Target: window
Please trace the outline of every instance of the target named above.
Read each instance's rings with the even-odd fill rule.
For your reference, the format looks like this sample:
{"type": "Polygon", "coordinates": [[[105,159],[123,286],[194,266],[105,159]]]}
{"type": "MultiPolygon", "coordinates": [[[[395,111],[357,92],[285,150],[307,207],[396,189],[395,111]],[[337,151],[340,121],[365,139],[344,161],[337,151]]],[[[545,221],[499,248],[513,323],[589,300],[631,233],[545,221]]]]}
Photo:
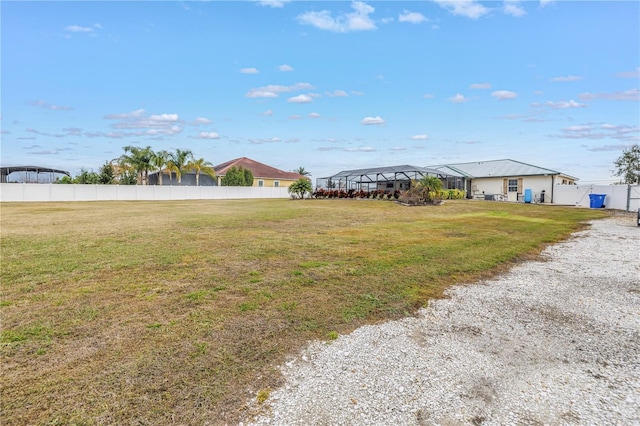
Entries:
{"type": "Polygon", "coordinates": [[[258,187],[264,187],[264,181],[262,180],[258,180],[258,187]]]}
{"type": "Polygon", "coordinates": [[[508,182],[508,192],[518,192],[518,180],[516,179],[509,179],[508,182]]]}
{"type": "Polygon", "coordinates": [[[279,181],[274,181],[274,187],[279,187],[279,181]]]}
{"type": "Polygon", "coordinates": [[[394,188],[394,184],[393,182],[389,182],[386,184],[386,188],[388,189],[392,188],[390,189],[394,188]]]}

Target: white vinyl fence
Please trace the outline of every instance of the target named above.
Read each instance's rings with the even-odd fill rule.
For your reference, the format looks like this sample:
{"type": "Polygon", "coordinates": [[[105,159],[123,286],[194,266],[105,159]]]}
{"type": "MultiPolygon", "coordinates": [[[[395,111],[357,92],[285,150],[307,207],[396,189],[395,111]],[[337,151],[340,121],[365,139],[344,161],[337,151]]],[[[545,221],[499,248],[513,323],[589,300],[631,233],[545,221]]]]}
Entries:
{"type": "Polygon", "coordinates": [[[129,201],[144,200],[185,200],[208,199],[248,199],[271,198],[289,198],[287,187],[237,187],[215,186],[164,186],[114,185],[47,184],[10,183],[0,183],[0,202],[36,202],[59,201],[90,201],[113,200],[129,201]]]}
{"type": "Polygon", "coordinates": [[[553,189],[553,200],[554,204],[567,205],[585,207],[590,207],[590,194],[599,194],[606,195],[604,205],[606,209],[612,209],[630,211],[637,211],[640,207],[640,185],[556,185],[553,189]]]}

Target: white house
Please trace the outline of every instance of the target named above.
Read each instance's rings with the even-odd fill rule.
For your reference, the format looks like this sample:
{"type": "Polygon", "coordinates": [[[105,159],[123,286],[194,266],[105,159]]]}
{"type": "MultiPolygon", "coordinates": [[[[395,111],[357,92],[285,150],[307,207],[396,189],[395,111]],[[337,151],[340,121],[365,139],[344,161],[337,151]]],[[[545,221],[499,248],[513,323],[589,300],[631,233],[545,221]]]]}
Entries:
{"type": "Polygon", "coordinates": [[[470,197],[488,199],[502,199],[508,201],[523,201],[526,188],[531,190],[533,201],[552,203],[554,196],[554,186],[559,185],[574,185],[578,179],[560,172],[508,159],[430,166],[447,174],[462,177],[465,181],[465,187],[470,197]]]}

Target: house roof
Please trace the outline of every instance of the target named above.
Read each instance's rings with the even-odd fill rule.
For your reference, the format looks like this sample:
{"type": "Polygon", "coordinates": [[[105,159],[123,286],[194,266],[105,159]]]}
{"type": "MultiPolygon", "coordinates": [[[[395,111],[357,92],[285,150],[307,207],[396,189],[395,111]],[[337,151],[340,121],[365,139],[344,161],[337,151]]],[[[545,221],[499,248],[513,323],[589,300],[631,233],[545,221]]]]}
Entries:
{"type": "Polygon", "coordinates": [[[246,157],[243,157],[235,159],[213,166],[217,176],[225,176],[227,172],[231,167],[242,168],[250,170],[255,178],[281,179],[286,180],[297,180],[303,177],[303,176],[297,173],[284,171],[253,160],[246,157]]]}
{"type": "Polygon", "coordinates": [[[397,166],[391,166],[372,168],[348,170],[344,170],[324,179],[334,179],[342,177],[351,177],[377,175],[386,175],[400,173],[412,173],[417,172],[423,175],[430,174],[436,175],[445,174],[438,170],[422,167],[407,165],[401,165],[397,166]]]}
{"type": "Polygon", "coordinates": [[[550,175],[558,175],[569,176],[557,171],[509,159],[498,160],[475,162],[452,164],[433,166],[434,169],[441,170],[448,174],[454,174],[465,177],[476,178],[499,177],[527,176],[550,175]]]}

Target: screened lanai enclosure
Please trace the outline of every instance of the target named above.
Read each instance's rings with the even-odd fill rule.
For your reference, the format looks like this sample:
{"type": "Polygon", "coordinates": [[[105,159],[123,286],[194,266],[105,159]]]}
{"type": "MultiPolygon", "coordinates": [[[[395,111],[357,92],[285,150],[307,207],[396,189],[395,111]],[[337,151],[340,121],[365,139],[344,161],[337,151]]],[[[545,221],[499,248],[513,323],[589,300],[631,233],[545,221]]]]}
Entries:
{"type": "Polygon", "coordinates": [[[429,168],[407,165],[401,165],[399,166],[394,166],[349,170],[345,170],[328,177],[320,178],[316,179],[316,187],[324,189],[367,191],[386,191],[405,190],[410,188],[412,181],[420,180],[426,176],[433,176],[439,178],[443,183],[443,189],[465,189],[464,177],[449,175],[438,170],[429,168]]]}
{"type": "Polygon", "coordinates": [[[5,167],[0,167],[0,183],[54,183],[59,178],[63,176],[71,177],[70,173],[64,170],[35,166],[9,166],[5,167]]]}

